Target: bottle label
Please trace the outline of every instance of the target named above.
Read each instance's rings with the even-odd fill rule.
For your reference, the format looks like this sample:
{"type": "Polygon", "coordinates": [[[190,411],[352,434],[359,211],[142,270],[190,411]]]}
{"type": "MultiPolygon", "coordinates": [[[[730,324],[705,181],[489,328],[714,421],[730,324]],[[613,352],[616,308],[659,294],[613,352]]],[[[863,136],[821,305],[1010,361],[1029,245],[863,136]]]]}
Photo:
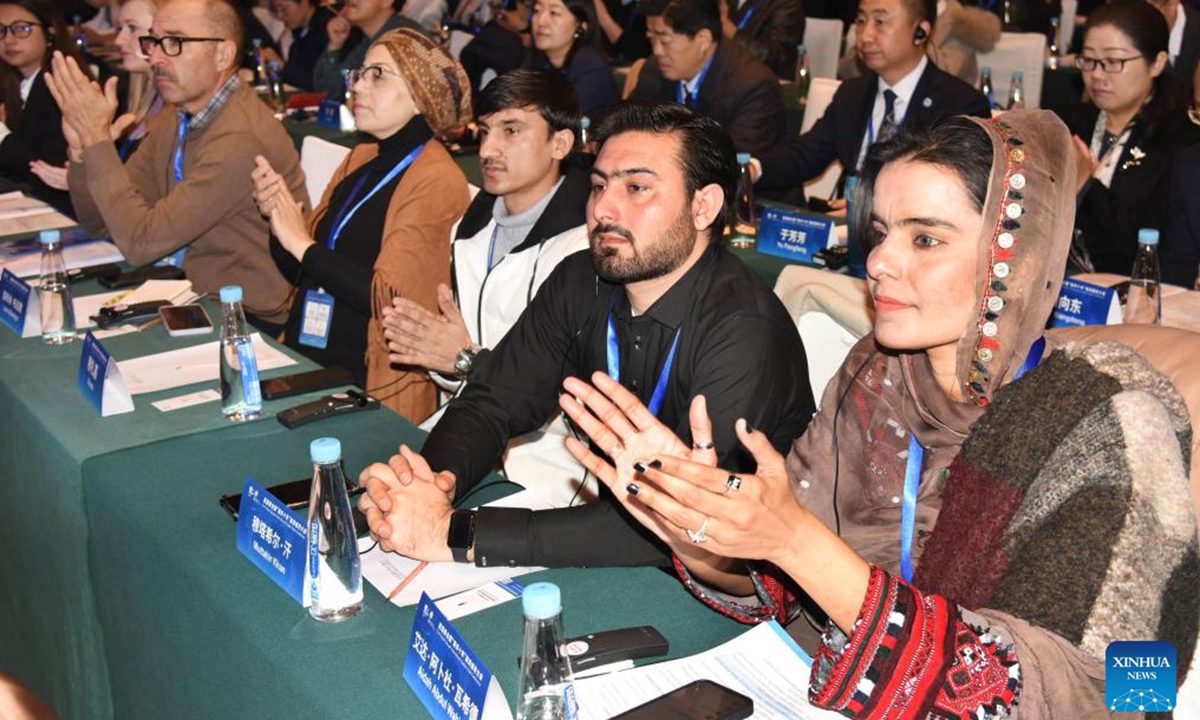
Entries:
{"type": "Polygon", "coordinates": [[[237,547],[240,552],[300,604],[304,604],[303,594],[307,555],[304,551],[306,541],[305,522],[285,504],[250,478],[246,477],[238,510],[237,547]]]}
{"type": "Polygon", "coordinates": [[[564,688],[563,695],[565,716],[567,720],[577,720],[578,716],[578,709],[575,692],[573,684],[569,684],[564,688]]]}
{"type": "Polygon", "coordinates": [[[261,387],[255,353],[252,340],[247,337],[238,341],[237,349],[243,388],[245,410],[261,410],[262,404],[261,387]]]}

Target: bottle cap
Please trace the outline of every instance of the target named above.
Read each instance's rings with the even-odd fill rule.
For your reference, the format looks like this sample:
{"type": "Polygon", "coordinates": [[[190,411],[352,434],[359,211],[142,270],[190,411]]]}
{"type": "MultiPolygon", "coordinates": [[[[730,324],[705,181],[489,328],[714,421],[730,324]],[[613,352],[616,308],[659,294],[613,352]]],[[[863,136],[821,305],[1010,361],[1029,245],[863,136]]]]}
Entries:
{"type": "Polygon", "coordinates": [[[220,302],[228,304],[228,303],[241,302],[243,298],[243,291],[241,286],[237,285],[228,285],[220,288],[219,293],[220,302]]]}
{"type": "Polygon", "coordinates": [[[539,582],[530,585],[525,588],[522,595],[522,603],[524,614],[528,617],[540,620],[548,619],[560,613],[562,609],[561,598],[561,592],[558,586],[552,583],[544,582],[539,582]]]}
{"type": "Polygon", "coordinates": [[[1023,80],[1023,71],[1019,70],[1015,70],[1012,76],[1013,80],[1019,81],[1023,80]]]}
{"type": "Polygon", "coordinates": [[[271,60],[268,64],[269,69],[278,71],[282,68],[282,64],[277,60],[271,60]]]}
{"type": "Polygon", "coordinates": [[[581,129],[589,129],[591,124],[590,118],[586,115],[581,117],[581,129]]]}
{"type": "Polygon", "coordinates": [[[992,70],[990,66],[983,66],[981,69],[981,74],[990,75],[992,70]]]}
{"type": "Polygon", "coordinates": [[[1156,245],[1159,243],[1159,230],[1152,228],[1143,228],[1138,230],[1138,240],[1139,244],[1156,245]]]}
{"type": "Polygon", "coordinates": [[[262,38],[252,38],[251,42],[254,48],[260,48],[263,44],[262,38]]]}
{"type": "Polygon", "coordinates": [[[751,153],[736,153],[736,159],[738,164],[741,165],[747,164],[751,162],[751,153]]]}
{"type": "Polygon", "coordinates": [[[61,238],[61,234],[59,230],[56,229],[52,230],[44,230],[39,233],[39,242],[42,244],[47,244],[59,242],[61,238]]]}
{"type": "Polygon", "coordinates": [[[310,455],[312,462],[324,464],[338,462],[341,458],[341,445],[339,439],[326,437],[313,440],[310,444],[310,455]]]}
{"type": "Polygon", "coordinates": [[[801,44],[797,44],[796,48],[798,53],[802,53],[806,52],[806,45],[802,43],[801,44]]]}

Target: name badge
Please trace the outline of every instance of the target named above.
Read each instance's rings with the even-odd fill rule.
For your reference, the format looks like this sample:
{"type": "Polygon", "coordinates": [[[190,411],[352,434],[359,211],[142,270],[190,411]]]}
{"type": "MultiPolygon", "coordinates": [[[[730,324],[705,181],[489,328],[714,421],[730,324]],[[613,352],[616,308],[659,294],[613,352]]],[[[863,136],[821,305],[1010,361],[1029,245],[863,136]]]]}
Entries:
{"type": "Polygon", "coordinates": [[[302,321],[298,341],[304,345],[323,349],[327,347],[333,313],[334,303],[333,296],[320,290],[308,290],[306,294],[301,317],[302,321]]]}
{"type": "Polygon", "coordinates": [[[5,268],[0,276],[0,320],[22,338],[40,335],[40,315],[37,294],[32,292],[31,286],[25,281],[5,268]]]}
{"type": "Polygon", "coordinates": [[[1050,327],[1064,327],[1090,325],[1110,325],[1123,323],[1117,290],[1070,278],[1066,278],[1063,283],[1050,323],[1050,327]]]}
{"type": "Polygon", "coordinates": [[[132,398],[125,384],[118,365],[92,332],[87,332],[83,344],[77,381],[81,390],[102,417],[126,413],[135,410],[132,398]]]}
{"type": "Polygon", "coordinates": [[[251,478],[247,476],[242,493],[238,512],[237,549],[299,604],[306,605],[304,594],[304,582],[306,566],[306,536],[305,521],[268,491],[261,487],[251,478]]]}
{"type": "Polygon", "coordinates": [[[462,720],[511,718],[508,703],[492,674],[427,594],[423,593],[417,610],[402,676],[435,720],[462,720]]]}
{"type": "Polygon", "coordinates": [[[833,220],[820,218],[771,206],[765,206],[761,216],[757,239],[757,250],[761,253],[812,264],[816,253],[837,243],[833,220]]]}

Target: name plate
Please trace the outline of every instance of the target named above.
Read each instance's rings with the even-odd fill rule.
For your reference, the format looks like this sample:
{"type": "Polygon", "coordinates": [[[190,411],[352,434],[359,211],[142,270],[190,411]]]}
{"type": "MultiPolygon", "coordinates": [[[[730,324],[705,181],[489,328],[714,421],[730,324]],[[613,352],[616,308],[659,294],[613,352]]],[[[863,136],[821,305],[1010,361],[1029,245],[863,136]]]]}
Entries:
{"type": "Polygon", "coordinates": [[[27,282],[5,268],[0,276],[0,320],[20,337],[31,337],[40,335],[40,315],[38,301],[38,296],[27,282]]]}
{"type": "Polygon", "coordinates": [[[757,251],[791,260],[812,263],[817,252],[837,244],[833,220],[820,218],[772,206],[765,206],[762,212],[757,237],[757,251]]]}
{"type": "Polygon", "coordinates": [[[90,330],[84,338],[77,381],[81,390],[102,417],[125,413],[135,410],[132,398],[125,384],[118,364],[90,330]]]}
{"type": "Polygon", "coordinates": [[[288,593],[298,604],[305,605],[304,584],[306,565],[306,534],[305,521],[272,494],[247,476],[242,493],[238,512],[237,549],[274,582],[288,593]]]}
{"type": "Polygon", "coordinates": [[[352,112],[336,97],[329,95],[320,102],[317,112],[317,120],[319,124],[336,130],[347,131],[354,130],[355,124],[352,112]]]}
{"type": "Polygon", "coordinates": [[[418,605],[402,676],[435,720],[492,720],[512,717],[502,691],[489,670],[427,594],[423,593],[418,605]]]}
{"type": "Polygon", "coordinates": [[[1064,327],[1090,325],[1110,325],[1122,323],[1121,308],[1117,290],[1073,279],[1068,277],[1064,282],[1050,322],[1050,327],[1064,327]]]}

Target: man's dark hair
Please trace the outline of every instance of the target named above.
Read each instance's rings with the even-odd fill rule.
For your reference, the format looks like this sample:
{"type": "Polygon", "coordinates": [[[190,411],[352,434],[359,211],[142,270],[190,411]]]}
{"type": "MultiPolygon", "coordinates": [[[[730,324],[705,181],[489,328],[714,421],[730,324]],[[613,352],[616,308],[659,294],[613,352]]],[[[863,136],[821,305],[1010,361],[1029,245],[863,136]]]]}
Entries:
{"type": "Polygon", "coordinates": [[[681,140],[678,160],[684,175],[685,185],[689,201],[696,191],[711,184],[721,186],[724,205],[710,226],[710,242],[719,242],[723,236],[727,215],[732,209],[738,169],[733,142],[721,125],[710,118],[697,114],[677,103],[657,103],[627,102],[617,105],[601,117],[596,127],[595,136],[600,145],[615,136],[631,132],[640,132],[663,135],[677,135],[681,140]]]}
{"type": "Polygon", "coordinates": [[[479,93],[475,102],[476,117],[480,118],[502,110],[536,108],[550,127],[551,134],[560,130],[570,129],[577,143],[580,137],[581,107],[575,87],[562,73],[545,69],[519,68],[500,75],[493,80],[479,93]]]}
{"type": "Polygon", "coordinates": [[[992,143],[986,131],[975,122],[963,116],[953,116],[928,124],[914,123],[906,126],[892,139],[872,145],[863,163],[862,174],[856,195],[853,199],[856,240],[867,254],[874,245],[871,219],[875,183],[882,169],[891,163],[906,160],[940,167],[951,171],[961,182],[974,209],[982,213],[990,178],[993,158],[992,143]]]}
{"type": "Polygon", "coordinates": [[[723,36],[719,0],[641,0],[640,9],[645,17],[662,17],[667,26],[676,33],[686,35],[693,38],[701,29],[708,29],[711,33],[714,42],[720,42],[723,36]]]}

